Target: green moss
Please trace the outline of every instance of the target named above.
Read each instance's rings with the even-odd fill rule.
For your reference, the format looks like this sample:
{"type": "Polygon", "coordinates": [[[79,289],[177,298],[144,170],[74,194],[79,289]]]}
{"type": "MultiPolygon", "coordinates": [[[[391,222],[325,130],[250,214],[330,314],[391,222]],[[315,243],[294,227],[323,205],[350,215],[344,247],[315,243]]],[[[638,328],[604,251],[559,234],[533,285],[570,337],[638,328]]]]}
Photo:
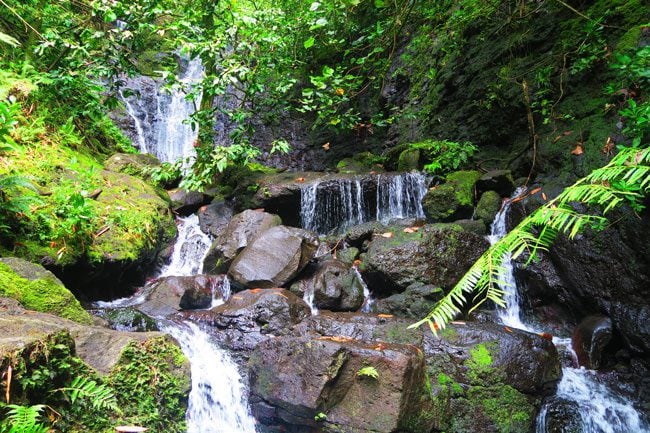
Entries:
{"type": "Polygon", "coordinates": [[[132,342],[123,350],[120,360],[106,380],[115,391],[119,402],[123,408],[123,413],[115,424],[126,424],[145,425],[154,433],[180,433],[185,431],[185,414],[187,407],[187,399],[190,387],[189,378],[189,363],[179,348],[168,337],[160,337],[141,343],[132,342]]]}
{"type": "Polygon", "coordinates": [[[0,295],[10,297],[17,300],[27,309],[54,314],[84,324],[92,324],[92,319],[88,312],[84,310],[78,300],[59,282],[50,277],[29,280],[20,276],[4,263],[0,263],[0,295]]]}
{"type": "Polygon", "coordinates": [[[530,403],[525,395],[508,385],[503,385],[495,387],[473,387],[469,389],[467,397],[469,404],[474,408],[481,411],[483,415],[492,421],[500,433],[528,432],[535,413],[535,409],[530,403]]]}
{"type": "Polygon", "coordinates": [[[474,198],[474,186],[481,176],[481,174],[477,171],[459,171],[448,174],[446,178],[446,182],[453,185],[457,202],[462,206],[473,206],[474,198]]]}
{"type": "Polygon", "coordinates": [[[470,354],[471,358],[467,364],[470,368],[474,368],[481,369],[491,366],[493,361],[489,351],[484,344],[479,344],[470,349],[470,354]]]}

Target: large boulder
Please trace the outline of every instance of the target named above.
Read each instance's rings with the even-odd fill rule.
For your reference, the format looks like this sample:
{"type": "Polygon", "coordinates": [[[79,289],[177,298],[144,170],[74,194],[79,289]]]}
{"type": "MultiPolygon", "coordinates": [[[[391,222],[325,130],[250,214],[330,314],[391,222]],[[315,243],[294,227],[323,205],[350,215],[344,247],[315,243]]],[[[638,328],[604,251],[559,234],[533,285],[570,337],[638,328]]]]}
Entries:
{"type": "Polygon", "coordinates": [[[262,341],[275,336],[288,335],[292,333],[295,326],[312,313],[309,306],[300,298],[285,289],[276,288],[272,289],[264,289],[244,290],[233,295],[223,304],[208,310],[180,313],[185,317],[212,327],[215,331],[213,335],[217,341],[231,349],[246,354],[262,341]]]}
{"type": "Polygon", "coordinates": [[[373,311],[377,313],[389,314],[404,318],[419,319],[426,316],[433,308],[437,301],[444,297],[444,292],[441,288],[430,285],[425,285],[421,286],[413,286],[408,288],[403,292],[394,294],[385,298],[379,299],[373,304],[373,311]]]}
{"type": "Polygon", "coordinates": [[[276,215],[257,210],[247,210],[234,216],[223,230],[221,234],[213,243],[204,259],[204,272],[211,274],[222,274],[227,272],[233,260],[257,235],[270,228],[281,224],[280,218],[276,215]]]}
{"type": "Polygon", "coordinates": [[[107,170],[128,174],[142,179],[151,182],[151,169],[155,167],[159,167],[161,164],[160,160],[152,154],[142,153],[116,153],[110,157],[105,161],[104,166],[107,170]]]}
{"type": "Polygon", "coordinates": [[[318,262],[310,274],[291,285],[291,291],[304,298],[305,293],[313,294],[313,305],[319,309],[335,311],[355,311],[361,308],[364,299],[363,286],[358,275],[351,266],[334,259],[318,262]]]}
{"type": "Polygon", "coordinates": [[[472,214],[476,195],[475,188],[476,183],[481,175],[476,171],[457,171],[446,176],[445,183],[430,188],[423,200],[422,205],[425,213],[430,220],[435,221],[452,221],[458,219],[469,218],[472,214]]]}
{"type": "Polygon", "coordinates": [[[283,226],[275,226],[263,232],[249,243],[231,264],[228,273],[234,284],[249,288],[264,288],[281,287],[293,279],[308,263],[314,256],[319,245],[318,238],[311,232],[301,229],[283,226]]]}
{"type": "Polygon", "coordinates": [[[209,308],[214,300],[222,298],[222,288],[224,284],[224,276],[206,275],[196,275],[194,276],[173,276],[163,277],[148,283],[144,290],[146,294],[145,301],[137,306],[137,309],[147,315],[154,317],[163,317],[171,315],[181,310],[190,309],[202,309],[209,308]]]}
{"type": "Polygon", "coordinates": [[[428,430],[415,430],[413,423],[426,404],[426,386],[424,358],[419,350],[412,346],[385,343],[380,345],[337,337],[303,338],[282,337],[263,342],[253,352],[249,360],[251,395],[251,404],[254,412],[263,424],[286,424],[302,426],[302,431],[319,428],[324,432],[386,433],[401,431],[411,432],[428,430]]]}
{"type": "Polygon", "coordinates": [[[406,230],[400,227],[390,227],[383,235],[377,234],[373,237],[360,269],[371,291],[378,294],[389,294],[403,291],[410,286],[431,285],[445,289],[451,288],[489,246],[488,242],[482,237],[464,230],[459,226],[452,224],[435,224],[422,226],[418,231],[406,230]]]}
{"type": "Polygon", "coordinates": [[[197,213],[198,216],[200,229],[205,233],[210,235],[215,238],[221,236],[232,218],[234,213],[233,207],[223,199],[215,199],[213,202],[207,205],[200,207],[197,213]]]}
{"type": "Polygon", "coordinates": [[[0,296],[10,297],[21,303],[25,308],[53,314],[82,323],[88,324],[92,322],[91,316],[86,312],[74,296],[56,276],[39,264],[35,264],[19,258],[0,258],[0,296]]]}
{"type": "Polygon", "coordinates": [[[475,213],[475,217],[483,221],[488,228],[491,225],[502,206],[502,200],[500,195],[496,192],[491,190],[483,193],[480,198],[476,206],[475,213]]]}
{"type": "Polygon", "coordinates": [[[186,216],[196,212],[198,209],[209,201],[209,196],[201,192],[195,191],[189,191],[181,188],[177,188],[168,191],[173,211],[178,214],[186,216]]]}

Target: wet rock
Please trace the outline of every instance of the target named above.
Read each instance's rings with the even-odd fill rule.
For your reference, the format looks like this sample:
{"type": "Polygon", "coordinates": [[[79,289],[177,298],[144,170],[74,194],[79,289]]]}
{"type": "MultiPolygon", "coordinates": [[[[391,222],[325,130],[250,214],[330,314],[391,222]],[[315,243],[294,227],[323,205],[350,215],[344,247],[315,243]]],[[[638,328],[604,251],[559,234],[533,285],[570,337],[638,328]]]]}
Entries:
{"type": "Polygon", "coordinates": [[[202,275],[194,276],[175,276],[163,277],[148,283],[145,289],[147,294],[145,302],[137,306],[138,310],[152,317],[164,317],[173,314],[182,309],[200,309],[210,307],[213,297],[221,297],[221,288],[224,282],[223,276],[202,275]]]}
{"type": "Polygon", "coordinates": [[[128,308],[123,308],[108,310],[99,310],[93,313],[107,321],[109,328],[119,331],[141,332],[154,331],[158,331],[159,329],[156,322],[148,316],[133,308],[127,307],[128,308]]]}
{"type": "Polygon", "coordinates": [[[395,344],[385,344],[379,347],[357,341],[331,337],[324,337],[317,339],[283,337],[262,342],[254,351],[249,361],[250,372],[251,402],[254,413],[265,416],[259,420],[265,424],[283,423],[305,426],[305,430],[322,426],[323,431],[352,431],[360,433],[406,431],[415,431],[406,424],[417,417],[423,406],[422,399],[426,400],[424,361],[422,354],[415,347],[395,344]],[[363,375],[361,371],[369,371],[368,375],[363,375]]]}
{"type": "Polygon", "coordinates": [[[360,268],[366,282],[373,293],[382,294],[389,294],[402,291],[412,285],[432,285],[446,289],[451,287],[467,270],[490,245],[483,237],[465,231],[459,226],[452,224],[423,225],[417,232],[409,233],[400,228],[391,228],[386,231],[392,234],[389,238],[379,235],[374,236],[360,268]]]}
{"type": "Polygon", "coordinates": [[[491,224],[485,224],[483,220],[464,219],[460,220],[457,220],[452,223],[459,226],[464,230],[475,234],[481,236],[487,236],[487,228],[491,224]]]}
{"type": "Polygon", "coordinates": [[[261,342],[274,336],[288,335],[293,332],[293,327],[311,314],[310,308],[303,300],[287,290],[278,288],[264,289],[244,290],[233,295],[223,304],[206,311],[184,312],[182,316],[215,328],[213,334],[216,340],[233,350],[247,352],[253,349],[261,342]]]}
{"type": "Polygon", "coordinates": [[[603,316],[589,316],[581,321],[574,331],[572,337],[572,344],[580,365],[590,369],[598,369],[601,364],[602,355],[605,348],[611,340],[613,331],[611,318],[603,316]]]}
{"type": "Polygon", "coordinates": [[[430,285],[408,287],[404,292],[400,293],[394,294],[386,298],[376,300],[374,304],[374,311],[380,313],[391,314],[400,317],[415,319],[420,319],[428,314],[433,308],[436,302],[444,296],[444,292],[441,288],[430,285]]]}
{"type": "Polygon", "coordinates": [[[205,233],[217,238],[224,232],[234,213],[233,208],[225,200],[217,199],[211,203],[200,207],[197,213],[199,221],[200,229],[205,233]]]}
{"type": "Polygon", "coordinates": [[[222,274],[227,272],[233,260],[257,235],[270,228],[281,224],[281,220],[278,216],[261,211],[253,210],[247,210],[238,214],[233,217],[220,235],[211,246],[204,260],[204,272],[210,274],[222,274]]]}
{"type": "Polygon", "coordinates": [[[172,208],[175,213],[186,216],[196,212],[201,206],[205,205],[210,198],[206,195],[200,192],[194,191],[188,191],[184,189],[178,188],[168,191],[168,193],[172,203],[172,208]]]}
{"type": "Polygon", "coordinates": [[[479,172],[473,171],[458,171],[450,174],[445,178],[445,183],[430,188],[423,200],[422,205],[427,218],[433,221],[451,221],[459,219],[470,218],[474,207],[475,185],[480,176],[479,172]]]}
{"type": "Polygon", "coordinates": [[[490,226],[494,220],[496,215],[501,208],[502,204],[501,196],[497,192],[489,190],[483,193],[478,202],[475,211],[475,217],[482,220],[486,226],[490,226]]]}
{"type": "Polygon", "coordinates": [[[551,401],[547,402],[542,410],[538,422],[544,429],[543,431],[547,433],[582,433],[583,431],[581,418],[580,414],[581,410],[580,406],[575,402],[566,400],[561,398],[553,397],[551,401]]]}
{"type": "Polygon", "coordinates": [[[401,152],[398,159],[397,168],[398,171],[407,171],[418,170],[420,158],[421,154],[419,149],[415,148],[407,148],[401,152]]]}
{"type": "Polygon", "coordinates": [[[477,192],[480,194],[489,191],[494,191],[502,197],[506,197],[510,195],[514,189],[514,182],[512,174],[509,170],[492,170],[480,176],[476,184],[477,192]]]}
{"type": "Polygon", "coordinates": [[[291,291],[302,297],[306,293],[313,293],[313,303],[319,310],[322,309],[334,311],[355,311],[361,308],[364,298],[363,291],[363,287],[357,275],[351,267],[340,261],[332,259],[320,262],[311,276],[298,281],[291,286],[291,291]]]}
{"type": "Polygon", "coordinates": [[[351,157],[343,159],[336,164],[337,171],[340,173],[351,174],[360,174],[367,173],[371,171],[377,172],[381,172],[385,171],[383,167],[376,162],[381,159],[379,158],[371,152],[362,152],[356,154],[351,157]]]}
{"type": "Polygon", "coordinates": [[[318,247],[318,238],[311,232],[297,228],[282,226],[275,226],[263,232],[249,243],[235,259],[227,272],[234,284],[249,288],[263,288],[280,287],[290,281],[304,268],[314,255],[318,247]]]}
{"type": "Polygon", "coordinates": [[[336,252],[337,259],[346,264],[352,265],[354,261],[358,256],[360,252],[358,248],[353,247],[350,247],[335,251],[336,252]]]}

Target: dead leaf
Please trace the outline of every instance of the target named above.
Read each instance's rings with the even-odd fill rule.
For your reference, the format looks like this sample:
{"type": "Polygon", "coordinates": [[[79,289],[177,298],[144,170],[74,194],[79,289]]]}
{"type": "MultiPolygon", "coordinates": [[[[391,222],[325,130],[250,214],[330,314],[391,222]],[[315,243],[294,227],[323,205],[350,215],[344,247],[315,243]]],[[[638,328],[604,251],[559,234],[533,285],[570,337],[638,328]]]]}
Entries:
{"type": "Polygon", "coordinates": [[[318,340],[327,340],[337,342],[348,342],[353,340],[352,338],[343,336],[322,336],[324,337],[319,337],[318,340]]]}
{"type": "Polygon", "coordinates": [[[336,90],[336,94],[339,96],[343,96],[345,94],[345,90],[342,88],[337,88],[336,90]]]}
{"type": "Polygon", "coordinates": [[[614,142],[611,137],[608,137],[606,142],[602,149],[601,148],[601,153],[602,153],[608,156],[611,156],[615,145],[614,142]]]}
{"type": "Polygon", "coordinates": [[[553,139],[552,144],[554,144],[558,142],[562,137],[562,135],[559,135],[557,136],[553,139]]]}
{"type": "Polygon", "coordinates": [[[578,143],[573,151],[571,151],[571,154],[574,155],[578,156],[584,153],[584,149],[582,145],[579,143],[578,143]]]}
{"type": "Polygon", "coordinates": [[[539,188],[536,188],[530,191],[529,195],[534,195],[541,191],[541,187],[537,187],[539,188]]]}
{"type": "Polygon", "coordinates": [[[547,199],[547,197],[545,193],[543,191],[542,194],[542,198],[545,202],[547,199]]]}
{"type": "Polygon", "coordinates": [[[509,333],[513,333],[512,329],[506,326],[504,326],[505,331],[509,333]]]}
{"type": "Polygon", "coordinates": [[[380,343],[373,347],[373,350],[382,351],[388,346],[384,343],[380,343]]]}
{"type": "Polygon", "coordinates": [[[378,314],[377,317],[382,318],[393,318],[394,316],[390,314],[378,314]]]}
{"type": "Polygon", "coordinates": [[[358,260],[354,260],[352,266],[358,268],[361,264],[362,263],[361,260],[357,259],[358,260]]]}
{"type": "Polygon", "coordinates": [[[322,146],[323,149],[327,151],[330,149],[330,143],[328,142],[323,145],[322,146]]]}
{"type": "Polygon", "coordinates": [[[563,134],[565,136],[572,134],[572,131],[564,131],[563,134]]]}
{"type": "Polygon", "coordinates": [[[253,294],[261,292],[263,290],[260,288],[254,288],[250,290],[250,293],[254,293],[253,294]]]}
{"type": "Polygon", "coordinates": [[[415,226],[413,227],[408,227],[404,229],[403,230],[404,233],[415,233],[419,231],[420,227],[415,226]]]}
{"type": "Polygon", "coordinates": [[[451,321],[448,323],[452,324],[457,325],[466,325],[466,322],[464,321],[451,321]]]}
{"type": "Polygon", "coordinates": [[[300,178],[296,178],[295,181],[298,182],[305,182],[305,178],[303,177],[298,177],[300,178]]]}
{"type": "Polygon", "coordinates": [[[393,236],[393,232],[386,232],[379,235],[385,238],[392,238],[393,236]]]}
{"type": "Polygon", "coordinates": [[[550,333],[547,333],[546,332],[539,334],[541,337],[547,340],[552,341],[553,337],[550,333]]]}

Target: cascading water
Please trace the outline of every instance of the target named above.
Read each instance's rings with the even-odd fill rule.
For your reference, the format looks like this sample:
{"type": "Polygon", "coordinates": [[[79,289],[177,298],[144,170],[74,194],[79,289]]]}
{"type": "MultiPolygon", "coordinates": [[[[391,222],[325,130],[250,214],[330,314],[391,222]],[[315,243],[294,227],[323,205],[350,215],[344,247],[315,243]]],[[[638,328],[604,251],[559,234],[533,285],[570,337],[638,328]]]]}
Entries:
{"type": "Polygon", "coordinates": [[[356,277],[361,285],[363,289],[364,300],[361,308],[361,312],[368,313],[372,311],[372,306],[375,301],[364,279],[359,271],[357,266],[353,266],[352,270],[353,269],[356,277]]]}
{"type": "MultiPolygon", "coordinates": [[[[579,367],[569,339],[554,338],[553,343],[561,350],[567,351],[573,355],[571,364],[562,367],[562,378],[558,386],[555,398],[570,402],[579,408],[580,426],[576,431],[584,433],[637,433],[650,432],[650,426],[646,425],[632,403],[623,396],[616,393],[601,382],[597,372],[579,367]]],[[[513,265],[509,256],[503,263],[503,273],[499,277],[508,307],[498,310],[498,316],[504,325],[534,333],[539,333],[539,331],[524,323],[521,317],[518,288],[513,272],[513,265]]],[[[502,208],[496,216],[491,228],[491,233],[488,239],[493,244],[507,233],[506,218],[512,199],[504,201],[502,208]]],[[[547,416],[549,402],[542,407],[536,423],[536,433],[548,433],[547,416]]],[[[512,198],[522,195],[524,190],[517,190],[512,198]]]]}
{"type": "Polygon", "coordinates": [[[178,219],[178,236],[171,259],[169,264],[162,269],[159,276],[161,277],[174,275],[179,276],[200,274],[202,272],[203,260],[212,242],[209,236],[200,230],[198,216],[194,214],[187,217],[178,219]]]}
{"type": "Polygon", "coordinates": [[[200,80],[203,73],[202,65],[199,59],[192,59],[188,64],[180,80],[184,88],[170,92],[163,90],[160,83],[149,78],[142,77],[137,79],[127,80],[127,88],[131,90],[128,96],[123,90],[119,93],[126,106],[127,112],[133,121],[136,135],[136,141],[142,153],[151,153],[164,162],[174,162],[179,159],[193,155],[193,146],[197,137],[197,131],[192,129],[186,121],[200,103],[200,100],[188,101],[185,97],[192,84],[200,80]],[[151,110],[154,105],[155,111],[151,110]]]}
{"type": "Polygon", "coordinates": [[[249,413],[245,397],[245,389],[238,371],[237,366],[226,352],[211,342],[209,336],[196,325],[190,322],[186,322],[182,324],[171,324],[163,327],[163,331],[175,338],[179,343],[184,353],[191,362],[192,389],[190,394],[187,415],[187,433],[255,433],[255,421],[249,413]]]}
{"type": "Polygon", "coordinates": [[[393,219],[408,218],[424,218],[421,202],[427,190],[428,178],[421,173],[413,172],[409,173],[379,175],[374,178],[365,178],[331,179],[306,185],[301,191],[301,217],[302,227],[320,234],[325,234],[369,221],[376,220],[386,223],[393,219]]]}
{"type": "Polygon", "coordinates": [[[377,200],[376,219],[383,223],[388,223],[391,219],[408,218],[423,218],[425,217],[421,202],[427,191],[428,181],[427,177],[422,173],[416,172],[411,172],[398,175],[392,175],[386,176],[378,175],[377,180],[377,200]]]}

